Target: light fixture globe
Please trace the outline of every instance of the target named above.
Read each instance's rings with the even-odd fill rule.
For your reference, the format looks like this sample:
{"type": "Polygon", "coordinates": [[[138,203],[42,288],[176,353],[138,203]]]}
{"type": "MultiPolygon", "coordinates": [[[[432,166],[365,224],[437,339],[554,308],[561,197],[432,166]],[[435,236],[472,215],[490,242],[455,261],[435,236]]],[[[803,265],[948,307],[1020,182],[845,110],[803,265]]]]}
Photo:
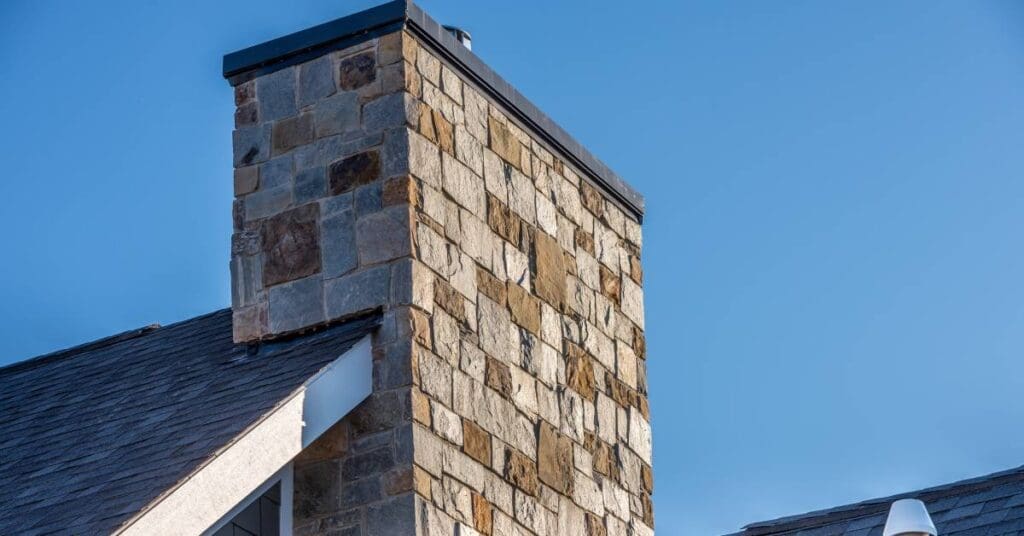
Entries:
{"type": "Polygon", "coordinates": [[[903,499],[892,502],[883,532],[883,536],[937,536],[937,531],[923,502],[915,499],[903,499]]]}

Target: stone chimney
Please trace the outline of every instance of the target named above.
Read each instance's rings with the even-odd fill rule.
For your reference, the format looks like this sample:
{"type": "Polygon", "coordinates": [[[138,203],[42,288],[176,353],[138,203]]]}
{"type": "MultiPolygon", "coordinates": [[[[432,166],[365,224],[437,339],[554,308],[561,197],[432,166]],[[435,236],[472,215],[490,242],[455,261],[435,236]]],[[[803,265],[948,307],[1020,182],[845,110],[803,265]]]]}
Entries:
{"type": "Polygon", "coordinates": [[[652,444],[647,392],[641,257],[642,197],[415,5],[399,0],[225,56],[223,73],[235,90],[233,239],[231,265],[235,341],[252,343],[308,331],[371,310],[383,311],[384,323],[375,337],[374,395],[295,461],[295,533],[494,535],[653,534],[652,444]]]}

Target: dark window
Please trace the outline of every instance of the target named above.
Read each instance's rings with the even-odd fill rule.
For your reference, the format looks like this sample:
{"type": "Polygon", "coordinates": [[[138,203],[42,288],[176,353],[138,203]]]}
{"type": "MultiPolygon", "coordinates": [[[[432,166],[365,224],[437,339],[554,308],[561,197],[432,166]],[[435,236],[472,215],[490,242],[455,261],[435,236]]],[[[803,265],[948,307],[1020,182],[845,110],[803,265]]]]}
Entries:
{"type": "Polygon", "coordinates": [[[249,505],[231,520],[217,531],[213,536],[280,536],[279,527],[280,503],[280,483],[277,483],[249,505]]]}

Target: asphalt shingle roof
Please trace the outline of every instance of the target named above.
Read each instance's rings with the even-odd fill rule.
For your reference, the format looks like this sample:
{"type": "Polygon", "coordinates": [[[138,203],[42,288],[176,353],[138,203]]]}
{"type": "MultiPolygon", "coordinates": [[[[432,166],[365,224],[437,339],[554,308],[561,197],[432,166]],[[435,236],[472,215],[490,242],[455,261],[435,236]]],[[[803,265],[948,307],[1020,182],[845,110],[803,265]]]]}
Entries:
{"type": "Polygon", "coordinates": [[[378,317],[357,319],[293,339],[250,346],[232,343],[231,310],[223,310],[165,327],[149,327],[0,368],[0,534],[108,534],[186,476],[354,344],[378,324],[378,317]]]}
{"type": "Polygon", "coordinates": [[[889,506],[893,501],[903,498],[916,498],[924,502],[941,536],[1024,536],[1024,466],[1014,469],[954,483],[903,494],[749,525],[734,536],[881,536],[889,506]]]}

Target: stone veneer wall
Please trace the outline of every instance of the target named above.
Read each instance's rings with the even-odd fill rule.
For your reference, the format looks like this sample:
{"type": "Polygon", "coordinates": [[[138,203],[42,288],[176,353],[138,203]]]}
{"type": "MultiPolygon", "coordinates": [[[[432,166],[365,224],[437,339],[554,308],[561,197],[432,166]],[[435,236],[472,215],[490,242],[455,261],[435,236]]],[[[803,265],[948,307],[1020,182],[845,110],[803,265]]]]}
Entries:
{"type": "Polygon", "coordinates": [[[651,439],[647,398],[639,224],[508,118],[503,111],[407,33],[398,32],[258,78],[236,87],[235,178],[235,231],[231,261],[236,340],[251,341],[298,331],[369,309],[383,309],[385,322],[375,339],[374,395],[302,454],[296,462],[296,526],[298,534],[485,534],[492,535],[653,534],[651,439]]]}

